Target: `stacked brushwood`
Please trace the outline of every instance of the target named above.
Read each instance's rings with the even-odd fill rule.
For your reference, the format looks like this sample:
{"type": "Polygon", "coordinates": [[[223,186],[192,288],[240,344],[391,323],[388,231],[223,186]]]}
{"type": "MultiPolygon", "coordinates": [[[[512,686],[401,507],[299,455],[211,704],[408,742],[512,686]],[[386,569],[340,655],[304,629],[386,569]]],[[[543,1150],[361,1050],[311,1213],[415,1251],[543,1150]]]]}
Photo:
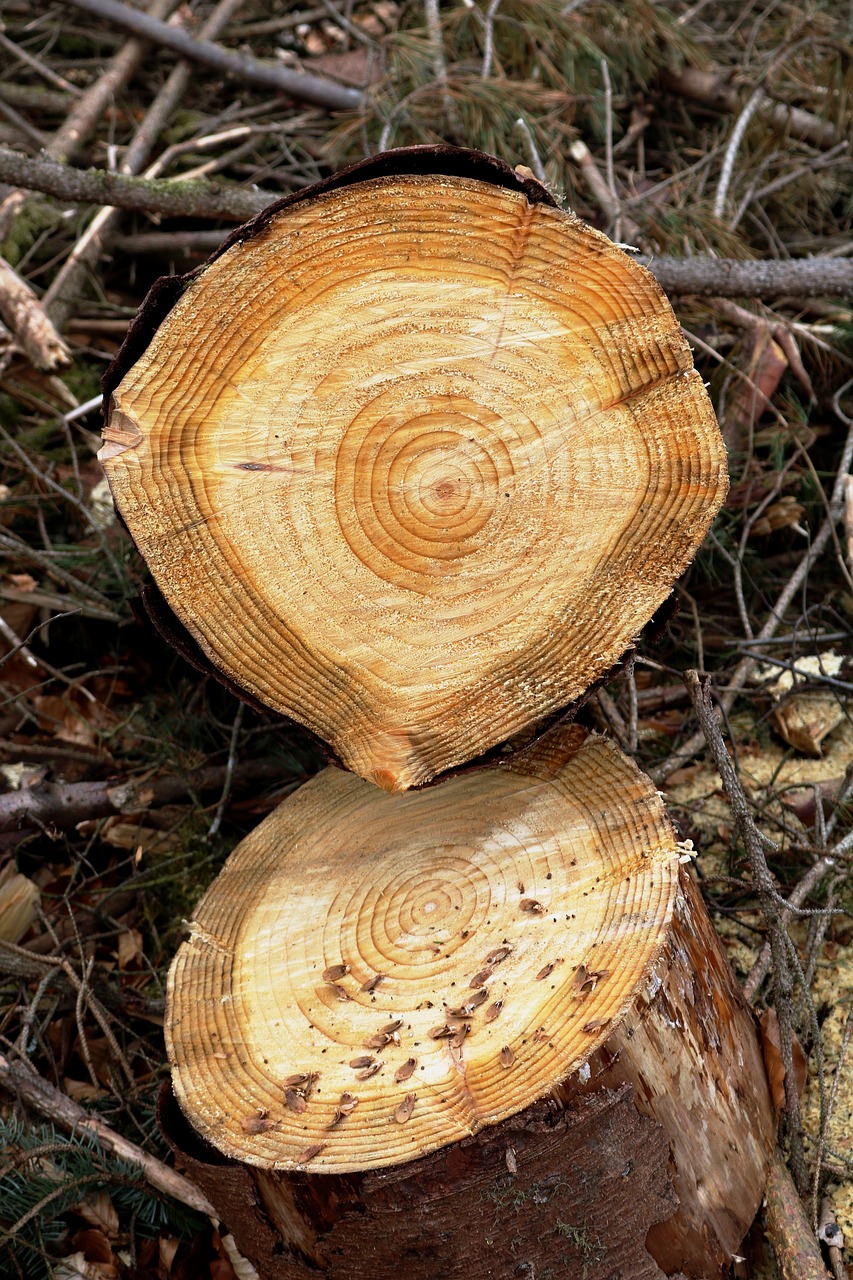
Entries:
{"type": "Polygon", "coordinates": [[[671,309],[648,271],[559,207],[540,184],[481,154],[443,147],[389,152],[272,206],[232,235],[201,271],[155,285],[106,384],[110,402],[101,453],[120,512],[152,571],[151,614],[182,651],[246,698],[297,720],[328,745],[333,762],[242,841],[198,907],[171,971],[167,1033],[173,1088],[161,1096],[161,1125],[262,1277],[411,1277],[716,1275],[728,1266],[759,1204],[773,1143],[773,1118],[756,1037],[657,791],[630,759],[571,720],[586,694],[617,668],[695,553],[726,492],[725,454],[710,404],[671,309]]]}

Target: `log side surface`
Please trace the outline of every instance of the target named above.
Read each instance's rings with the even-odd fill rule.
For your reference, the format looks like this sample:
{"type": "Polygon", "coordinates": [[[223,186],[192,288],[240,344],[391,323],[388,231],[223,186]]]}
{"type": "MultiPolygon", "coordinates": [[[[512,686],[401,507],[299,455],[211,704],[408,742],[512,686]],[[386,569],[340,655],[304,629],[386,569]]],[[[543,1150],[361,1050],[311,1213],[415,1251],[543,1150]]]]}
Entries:
{"type": "Polygon", "coordinates": [[[152,309],[160,323],[146,347],[135,332],[128,348],[139,355],[114,390],[102,458],[121,513],[171,607],[216,667],[255,698],[303,723],[331,746],[348,767],[389,790],[403,790],[464,762],[572,702],[621,657],[670,590],[702,540],[726,490],[726,460],[712,408],[671,308],[654,277],[600,234],[511,181],[447,174],[391,172],[322,189],[263,217],[190,281],[162,288],[152,309]]]}

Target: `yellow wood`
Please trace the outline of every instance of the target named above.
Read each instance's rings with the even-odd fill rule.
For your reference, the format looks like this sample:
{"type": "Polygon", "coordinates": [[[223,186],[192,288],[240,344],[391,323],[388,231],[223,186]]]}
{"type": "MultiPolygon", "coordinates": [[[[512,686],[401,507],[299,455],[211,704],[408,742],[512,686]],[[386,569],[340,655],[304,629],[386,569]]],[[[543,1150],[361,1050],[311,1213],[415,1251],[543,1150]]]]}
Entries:
{"type": "Polygon", "coordinates": [[[400,1163],[452,1142],[516,1113],[556,1087],[613,1033],[633,1006],[666,938],[677,893],[679,848],[653,783],[609,742],[573,728],[552,736],[512,764],[450,779],[437,787],[391,797],[350,774],[329,768],[287,800],[238,847],[198,908],[170,973],[166,1038],[176,1094],[193,1126],[222,1152],[258,1166],[341,1172],[400,1163]]]}
{"type": "Polygon", "coordinates": [[[168,602],[218,667],[264,702],[304,723],[331,744],[347,766],[389,790],[402,790],[474,756],[578,697],[622,655],[694,555],[726,491],[726,457],[710,403],[671,308],[651,274],[575,217],[500,187],[462,178],[405,176],[367,181],[308,200],[276,216],[262,233],[226,251],[191,284],[116,392],[101,454],[117,504],[168,602]]]}

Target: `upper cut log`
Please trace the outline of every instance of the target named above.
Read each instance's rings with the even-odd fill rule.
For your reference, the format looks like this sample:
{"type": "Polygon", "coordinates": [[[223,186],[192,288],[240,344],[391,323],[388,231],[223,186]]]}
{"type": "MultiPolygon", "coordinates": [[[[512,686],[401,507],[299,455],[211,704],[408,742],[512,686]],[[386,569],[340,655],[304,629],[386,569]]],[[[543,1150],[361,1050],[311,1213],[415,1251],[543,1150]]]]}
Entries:
{"type": "Polygon", "coordinates": [[[623,655],[689,563],[726,493],[726,458],[711,405],[672,310],[654,278],[602,235],[556,207],[545,189],[484,156],[448,148],[416,148],[380,157],[281,203],[238,232],[202,271],[155,291],[106,385],[112,396],[101,456],[121,513],[168,603],[220,673],[255,698],[303,723],[329,744],[347,767],[389,790],[405,790],[481,753],[577,699],[623,655]]]}

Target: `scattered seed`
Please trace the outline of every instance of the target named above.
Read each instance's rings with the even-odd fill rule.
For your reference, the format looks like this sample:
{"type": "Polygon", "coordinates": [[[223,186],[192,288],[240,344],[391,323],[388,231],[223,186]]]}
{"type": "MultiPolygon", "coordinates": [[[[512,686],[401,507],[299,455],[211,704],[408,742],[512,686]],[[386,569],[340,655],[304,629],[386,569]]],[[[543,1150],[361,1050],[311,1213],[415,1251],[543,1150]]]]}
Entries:
{"type": "Polygon", "coordinates": [[[588,971],[584,965],[580,963],[572,981],[573,988],[582,989],[586,982],[588,977],[588,971]]]}
{"type": "Polygon", "coordinates": [[[484,1014],[484,1022],[490,1023],[498,1017],[503,1007],[504,1001],[500,999],[491,1004],[486,1010],[484,1014]]]}
{"type": "Polygon", "coordinates": [[[556,966],[557,962],[548,962],[537,974],[536,979],[541,981],[547,978],[552,973],[556,966]]]}
{"type": "Polygon", "coordinates": [[[515,1061],[515,1055],[513,1050],[508,1046],[504,1046],[501,1050],[499,1055],[500,1065],[505,1068],[511,1067],[515,1061]]]}
{"type": "Polygon", "coordinates": [[[350,1114],[358,1105],[358,1097],[350,1092],[345,1091],[341,1095],[339,1101],[338,1108],[345,1116],[350,1114]]]}
{"type": "Polygon", "coordinates": [[[350,965],[342,963],[330,966],[323,971],[323,980],[330,984],[335,984],[350,972],[350,965]]]}
{"type": "Polygon", "coordinates": [[[469,1007],[476,1009],[488,999],[488,991],[484,988],[475,992],[474,994],[467,1003],[469,1007]]]}
{"type": "Polygon", "coordinates": [[[283,1082],[284,1088],[297,1088],[307,1083],[309,1079],[309,1073],[297,1073],[287,1077],[283,1082]]]}
{"type": "Polygon", "coordinates": [[[396,1019],[380,1028],[380,1033],[391,1037],[402,1025],[402,1019],[396,1019]]]}
{"type": "Polygon", "coordinates": [[[444,1024],[431,1028],[428,1033],[429,1038],[434,1040],[448,1038],[454,1033],[455,1028],[447,1024],[444,1024]]]}
{"type": "Polygon", "coordinates": [[[350,995],[346,992],[344,988],[335,983],[329,983],[330,986],[340,1001],[350,1001],[351,999],[350,995]]]}
{"type": "Polygon", "coordinates": [[[434,1006],[433,1002],[429,1000],[422,1000],[416,1007],[417,1011],[433,1008],[434,1006]]]}
{"type": "Polygon", "coordinates": [[[503,945],[492,950],[486,957],[486,963],[489,965],[496,965],[501,963],[511,952],[513,948],[509,945],[503,945]]]}
{"type": "Polygon", "coordinates": [[[491,979],[492,975],[492,968],[484,968],[472,977],[469,983],[469,987],[473,989],[481,987],[491,979]]]}
{"type": "Polygon", "coordinates": [[[606,1018],[597,1018],[591,1020],[582,1027],[582,1030],[586,1033],[592,1033],[609,1024],[610,1019],[606,1018]]]}
{"type": "Polygon", "coordinates": [[[357,1072],[357,1079],[362,1080],[368,1080],[382,1069],[382,1062],[376,1062],[371,1066],[357,1072]]]}
{"type": "Polygon", "coordinates": [[[510,1174],[515,1175],[517,1172],[517,1163],[516,1152],[514,1148],[508,1147],[505,1154],[505,1160],[507,1169],[510,1174]]]}
{"type": "Polygon", "coordinates": [[[606,970],[600,971],[589,971],[586,976],[585,980],[582,985],[582,990],[588,988],[593,992],[600,981],[603,981],[610,976],[610,972],[606,970]]]}
{"type": "Polygon", "coordinates": [[[363,1069],[374,1064],[375,1058],[371,1055],[361,1055],[354,1058],[349,1061],[349,1066],[354,1069],[363,1069]]]}
{"type": "Polygon", "coordinates": [[[382,973],[376,973],[362,984],[359,989],[361,993],[369,993],[373,992],[386,975],[382,973]]]}
{"type": "Polygon", "coordinates": [[[259,1112],[255,1114],[241,1119],[241,1126],[244,1131],[249,1134],[260,1134],[265,1132],[272,1127],[274,1122],[269,1120],[266,1112],[259,1112]]]}
{"type": "Polygon", "coordinates": [[[379,1050],[385,1048],[391,1038],[390,1035],[380,1032],[367,1038],[362,1042],[364,1047],[368,1049],[379,1050]]]}
{"type": "Polygon", "coordinates": [[[466,1037],[470,1031],[470,1024],[464,1023],[457,1028],[451,1040],[451,1047],[455,1049],[460,1049],[466,1037]]]}
{"type": "Polygon", "coordinates": [[[293,1088],[288,1088],[285,1092],[285,1102],[289,1109],[299,1114],[305,1113],[307,1107],[307,1102],[301,1091],[293,1088]]]}
{"type": "Polygon", "coordinates": [[[539,915],[544,914],[544,908],[540,902],[531,898],[522,898],[519,904],[520,910],[526,913],[535,914],[539,915]]]}
{"type": "Polygon", "coordinates": [[[525,892],[525,888],[524,883],[519,880],[517,883],[518,892],[522,894],[525,892]]]}
{"type": "Polygon", "coordinates": [[[413,1093],[408,1093],[403,1101],[399,1104],[394,1113],[394,1117],[395,1121],[402,1124],[409,1120],[412,1114],[416,1100],[417,1095],[413,1093]]]}
{"type": "Polygon", "coordinates": [[[319,1143],[309,1146],[302,1154],[299,1163],[306,1163],[312,1160],[320,1154],[326,1147],[327,1143],[319,1143]]]}
{"type": "Polygon", "coordinates": [[[545,1027],[540,1027],[533,1033],[532,1042],[535,1044],[541,1043],[549,1039],[549,1034],[545,1027]]]}
{"type": "Polygon", "coordinates": [[[345,1113],[339,1107],[335,1107],[332,1118],[326,1126],[327,1130],[330,1130],[336,1127],[345,1117],[345,1113]]]}
{"type": "Polygon", "coordinates": [[[396,1083],[401,1083],[410,1078],[417,1066],[417,1059],[412,1057],[399,1067],[395,1073],[394,1079],[396,1083]]]}

